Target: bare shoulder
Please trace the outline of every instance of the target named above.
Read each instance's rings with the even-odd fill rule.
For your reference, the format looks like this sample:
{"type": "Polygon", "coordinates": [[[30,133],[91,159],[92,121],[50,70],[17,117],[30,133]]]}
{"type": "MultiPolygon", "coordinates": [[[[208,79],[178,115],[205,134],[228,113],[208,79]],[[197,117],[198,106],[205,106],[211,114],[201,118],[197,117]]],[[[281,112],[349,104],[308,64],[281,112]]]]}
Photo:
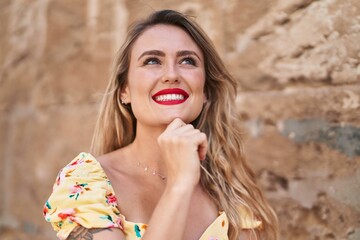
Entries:
{"type": "Polygon", "coordinates": [[[128,151],[126,147],[101,155],[96,157],[97,160],[105,170],[109,170],[114,169],[116,168],[117,172],[121,171],[121,168],[118,167],[125,165],[123,164],[126,163],[128,158],[128,151]],[[119,162],[120,160],[122,164],[118,164],[119,162]]]}
{"type": "Polygon", "coordinates": [[[96,157],[97,160],[100,164],[110,182],[116,196],[118,208],[122,215],[127,215],[129,211],[134,209],[133,203],[136,202],[134,198],[138,196],[134,191],[139,188],[134,184],[134,179],[137,179],[132,172],[136,167],[130,160],[127,149],[126,147],[109,153],[96,157]]]}
{"type": "Polygon", "coordinates": [[[81,226],[77,226],[71,233],[68,237],[67,240],[98,240],[102,239],[113,240],[120,240],[125,239],[123,232],[120,229],[116,228],[94,228],[88,229],[81,226]]]}

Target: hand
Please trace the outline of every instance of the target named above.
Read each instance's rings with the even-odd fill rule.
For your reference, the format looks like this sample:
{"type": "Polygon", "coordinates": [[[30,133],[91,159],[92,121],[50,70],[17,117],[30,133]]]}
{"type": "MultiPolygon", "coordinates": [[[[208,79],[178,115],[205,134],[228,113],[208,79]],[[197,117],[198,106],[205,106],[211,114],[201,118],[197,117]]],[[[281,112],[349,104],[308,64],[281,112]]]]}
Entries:
{"type": "Polygon", "coordinates": [[[200,160],[205,160],[208,145],[207,138],[205,134],[196,129],[190,124],[185,124],[181,119],[177,118],[171,122],[163,133],[159,136],[158,141],[167,169],[167,175],[168,183],[172,184],[177,183],[184,183],[196,185],[200,178],[200,160]]]}

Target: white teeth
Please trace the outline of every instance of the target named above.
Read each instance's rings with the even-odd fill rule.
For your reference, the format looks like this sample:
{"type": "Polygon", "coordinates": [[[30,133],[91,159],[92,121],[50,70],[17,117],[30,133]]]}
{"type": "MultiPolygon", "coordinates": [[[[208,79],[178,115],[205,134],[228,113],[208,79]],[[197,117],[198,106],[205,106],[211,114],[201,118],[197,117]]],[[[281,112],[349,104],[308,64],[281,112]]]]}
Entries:
{"type": "Polygon", "coordinates": [[[165,94],[167,95],[162,95],[155,97],[155,100],[158,101],[162,102],[163,101],[169,101],[180,100],[184,100],[184,96],[180,94],[165,94]]]}

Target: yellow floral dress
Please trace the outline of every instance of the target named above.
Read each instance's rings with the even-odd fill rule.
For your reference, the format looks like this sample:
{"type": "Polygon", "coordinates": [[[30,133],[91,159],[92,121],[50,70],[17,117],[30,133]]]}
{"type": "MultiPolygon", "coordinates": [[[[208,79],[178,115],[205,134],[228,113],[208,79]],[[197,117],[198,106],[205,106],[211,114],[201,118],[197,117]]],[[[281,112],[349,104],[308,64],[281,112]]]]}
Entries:
{"type": "MultiPolygon", "coordinates": [[[[147,227],[146,224],[127,221],[123,215],[119,212],[115,193],[109,180],[99,162],[90,153],[81,153],[59,172],[54,185],[52,194],[46,202],[44,208],[44,217],[52,226],[57,233],[58,238],[63,240],[67,238],[68,236],[76,226],[80,225],[86,228],[120,228],[124,233],[127,240],[132,240],[141,239],[147,227]]],[[[225,212],[220,212],[218,217],[214,221],[205,231],[199,240],[228,240],[228,219],[225,212]]],[[[261,225],[261,222],[244,217],[243,226],[244,229],[255,228],[261,225]]]]}

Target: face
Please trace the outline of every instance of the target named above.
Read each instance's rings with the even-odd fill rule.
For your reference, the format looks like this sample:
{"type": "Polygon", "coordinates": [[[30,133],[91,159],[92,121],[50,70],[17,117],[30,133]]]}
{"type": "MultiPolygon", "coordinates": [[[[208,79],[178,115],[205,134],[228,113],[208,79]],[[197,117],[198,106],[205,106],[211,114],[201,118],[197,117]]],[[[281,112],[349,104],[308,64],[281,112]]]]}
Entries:
{"type": "Polygon", "coordinates": [[[181,118],[184,122],[189,123],[196,119],[200,113],[205,100],[204,89],[205,79],[204,58],[201,50],[187,33],[183,30],[174,26],[160,24],[149,28],[139,36],[132,48],[127,85],[122,93],[122,97],[126,103],[130,103],[138,125],[148,125],[152,126],[169,124],[174,118],[181,118]]]}

